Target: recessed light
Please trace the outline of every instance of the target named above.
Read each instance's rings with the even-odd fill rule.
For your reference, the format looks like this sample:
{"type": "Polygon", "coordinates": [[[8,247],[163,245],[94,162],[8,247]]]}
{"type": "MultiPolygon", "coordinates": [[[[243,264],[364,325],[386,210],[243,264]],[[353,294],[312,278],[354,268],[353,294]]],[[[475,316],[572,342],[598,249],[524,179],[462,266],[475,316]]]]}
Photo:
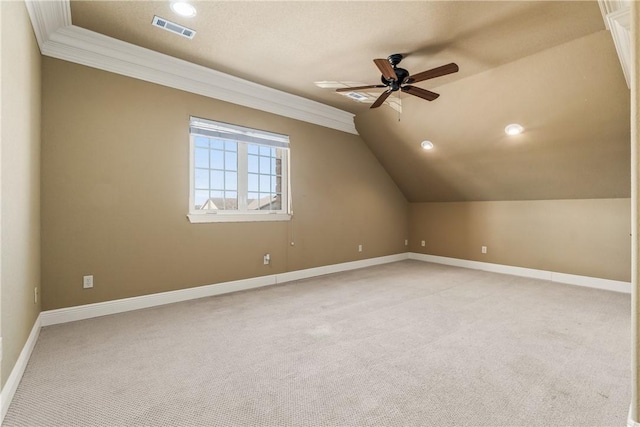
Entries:
{"type": "Polygon", "coordinates": [[[517,135],[523,132],[524,128],[521,125],[517,124],[510,124],[505,127],[505,133],[510,136],[517,135]]]}
{"type": "Polygon", "coordinates": [[[421,147],[426,150],[430,150],[434,148],[434,147],[433,143],[427,140],[421,142],[421,147]]]}
{"type": "Polygon", "coordinates": [[[196,16],[196,10],[194,6],[186,2],[182,1],[171,2],[171,9],[179,15],[186,17],[192,17],[196,16]]]}

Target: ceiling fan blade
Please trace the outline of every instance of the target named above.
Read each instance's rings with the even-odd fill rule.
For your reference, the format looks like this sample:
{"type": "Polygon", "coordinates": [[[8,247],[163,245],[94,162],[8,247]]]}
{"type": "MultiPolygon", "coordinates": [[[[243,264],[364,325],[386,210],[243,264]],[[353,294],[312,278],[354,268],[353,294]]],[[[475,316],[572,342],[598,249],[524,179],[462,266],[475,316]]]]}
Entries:
{"type": "Polygon", "coordinates": [[[368,89],[374,89],[385,88],[388,86],[382,85],[368,85],[366,86],[350,87],[346,88],[342,88],[336,89],[336,92],[345,92],[361,90],[368,89]]]}
{"type": "Polygon", "coordinates": [[[403,92],[425,99],[429,101],[432,101],[439,97],[440,95],[436,93],[420,88],[408,85],[401,88],[403,92]]]}
{"type": "Polygon", "coordinates": [[[451,63],[438,67],[410,76],[407,83],[414,83],[438,77],[457,72],[459,71],[458,65],[454,63],[451,63]]]}
{"type": "Polygon", "coordinates": [[[388,80],[397,80],[397,77],[395,71],[392,66],[388,59],[373,59],[374,62],[381,72],[384,78],[388,80]]]}
{"type": "Polygon", "coordinates": [[[387,91],[381,94],[378,98],[372,105],[370,108],[376,108],[383,104],[384,102],[391,93],[393,91],[388,90],[387,91]]]}

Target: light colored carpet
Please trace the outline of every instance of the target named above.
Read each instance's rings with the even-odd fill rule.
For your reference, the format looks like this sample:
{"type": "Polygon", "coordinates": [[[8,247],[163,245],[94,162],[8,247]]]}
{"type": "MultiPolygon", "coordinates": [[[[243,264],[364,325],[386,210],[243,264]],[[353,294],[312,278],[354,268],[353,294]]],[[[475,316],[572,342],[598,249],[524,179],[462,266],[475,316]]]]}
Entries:
{"type": "Polygon", "coordinates": [[[545,426],[624,426],[630,400],[630,295],[412,261],[402,262],[295,282],[287,284],[44,328],[3,426],[319,426],[418,426],[489,426],[510,425],[545,426]]]}

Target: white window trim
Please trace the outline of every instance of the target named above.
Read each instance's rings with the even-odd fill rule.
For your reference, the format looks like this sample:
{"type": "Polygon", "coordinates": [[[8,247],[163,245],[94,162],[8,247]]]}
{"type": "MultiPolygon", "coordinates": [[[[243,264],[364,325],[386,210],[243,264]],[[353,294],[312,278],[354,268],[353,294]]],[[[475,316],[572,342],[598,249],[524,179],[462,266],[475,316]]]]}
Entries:
{"type": "Polygon", "coordinates": [[[287,221],[291,219],[292,215],[288,214],[277,213],[257,214],[233,213],[232,214],[224,213],[226,214],[216,213],[204,213],[202,214],[188,214],[187,217],[191,223],[204,223],[227,222],[256,222],[279,221],[287,221]]]}
{"type": "MultiPolygon", "coordinates": [[[[190,142],[189,159],[189,211],[187,217],[191,223],[237,222],[255,222],[278,221],[286,221],[290,220],[292,216],[290,174],[290,151],[288,147],[280,147],[284,149],[284,162],[282,162],[282,169],[283,183],[282,196],[287,199],[282,201],[286,209],[278,211],[235,211],[194,210],[193,207],[195,203],[194,178],[194,157],[195,139],[194,135],[190,131],[189,138],[190,142]]],[[[238,142],[238,201],[239,207],[247,205],[246,194],[241,194],[240,189],[246,187],[248,177],[246,168],[247,152],[247,146],[245,142],[238,142]],[[245,164],[241,168],[241,162],[245,164]]],[[[195,119],[201,121],[207,120],[192,117],[189,119],[195,119]]],[[[231,127],[238,127],[233,125],[228,125],[231,127]]]]}

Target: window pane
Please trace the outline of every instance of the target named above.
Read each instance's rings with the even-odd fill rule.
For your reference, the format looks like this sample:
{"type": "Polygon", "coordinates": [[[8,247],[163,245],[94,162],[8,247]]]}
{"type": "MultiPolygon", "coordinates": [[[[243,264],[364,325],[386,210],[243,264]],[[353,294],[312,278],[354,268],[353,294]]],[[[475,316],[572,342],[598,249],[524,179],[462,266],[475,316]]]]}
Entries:
{"type": "Polygon", "coordinates": [[[212,150],[210,153],[210,167],[213,169],[224,169],[223,153],[225,152],[218,150],[212,150]]]}
{"type": "Polygon", "coordinates": [[[280,191],[281,189],[277,187],[280,187],[280,185],[278,185],[280,182],[280,178],[274,177],[272,177],[271,182],[271,186],[270,191],[274,193],[280,191]]]}
{"type": "Polygon", "coordinates": [[[248,152],[250,154],[259,154],[259,146],[254,144],[248,144],[248,148],[247,146],[248,152]]]}
{"type": "Polygon", "coordinates": [[[209,192],[205,190],[196,190],[194,196],[194,204],[195,209],[202,209],[202,205],[208,200],[208,196],[209,192]]]}
{"type": "Polygon", "coordinates": [[[272,195],[269,193],[260,193],[260,205],[259,209],[262,210],[270,210],[271,208],[272,199],[272,195]]]}
{"type": "Polygon", "coordinates": [[[267,146],[261,146],[259,147],[260,155],[265,156],[271,156],[272,154],[272,148],[267,146]]]}
{"type": "Polygon", "coordinates": [[[220,149],[220,150],[224,149],[224,143],[222,140],[216,139],[212,139],[210,140],[211,148],[220,149]]]}
{"type": "Polygon", "coordinates": [[[208,168],[209,166],[209,150],[207,149],[199,148],[195,148],[195,167],[208,168]]]}
{"type": "Polygon", "coordinates": [[[225,141],[225,150],[230,151],[237,151],[237,143],[234,141],[225,141]]]}
{"type": "Polygon", "coordinates": [[[201,147],[208,148],[209,146],[209,139],[205,137],[200,136],[196,136],[195,139],[195,146],[197,147],[201,147]]]}
{"type": "Polygon", "coordinates": [[[225,152],[225,169],[228,170],[236,171],[237,169],[237,154],[233,152],[225,152]]]}
{"type": "Polygon", "coordinates": [[[265,202],[268,203],[268,199],[264,199],[265,194],[261,193],[250,193],[250,200],[251,200],[248,205],[248,209],[251,210],[259,210],[264,209],[264,206],[265,202]]]}
{"type": "Polygon", "coordinates": [[[210,191],[210,197],[214,199],[220,199],[224,198],[224,192],[222,191],[210,191]]]}
{"type": "Polygon", "coordinates": [[[207,210],[215,210],[222,209],[220,199],[209,198],[206,202],[202,207],[202,209],[207,210]]]}
{"type": "Polygon", "coordinates": [[[259,186],[260,191],[263,192],[269,192],[271,188],[271,177],[268,175],[260,175],[259,186]]]}
{"type": "Polygon", "coordinates": [[[237,190],[237,173],[235,172],[225,172],[225,190],[237,190]]]}
{"type": "Polygon", "coordinates": [[[248,158],[248,172],[254,173],[258,173],[259,172],[258,161],[258,156],[254,155],[249,155],[248,158]]]}
{"type": "Polygon", "coordinates": [[[235,192],[227,192],[229,191],[225,192],[225,196],[223,200],[223,207],[220,209],[231,210],[238,210],[237,193],[235,192]]]}
{"type": "Polygon", "coordinates": [[[271,173],[271,169],[270,158],[261,156],[259,161],[260,167],[260,173],[263,174],[269,174],[271,173]]]}
{"type": "Polygon", "coordinates": [[[220,171],[211,171],[211,181],[210,188],[220,190],[225,188],[224,185],[224,172],[220,171]]]}
{"type": "Polygon", "coordinates": [[[209,189],[209,170],[207,169],[196,169],[195,172],[195,183],[194,181],[195,188],[200,189],[209,189]]]}
{"type": "Polygon", "coordinates": [[[248,173],[248,191],[251,192],[255,192],[259,191],[258,185],[258,181],[259,179],[257,174],[248,173]]]}
{"type": "Polygon", "coordinates": [[[272,207],[273,210],[281,210],[282,208],[282,198],[280,194],[279,194],[274,197],[274,200],[271,207],[272,207]]]}

